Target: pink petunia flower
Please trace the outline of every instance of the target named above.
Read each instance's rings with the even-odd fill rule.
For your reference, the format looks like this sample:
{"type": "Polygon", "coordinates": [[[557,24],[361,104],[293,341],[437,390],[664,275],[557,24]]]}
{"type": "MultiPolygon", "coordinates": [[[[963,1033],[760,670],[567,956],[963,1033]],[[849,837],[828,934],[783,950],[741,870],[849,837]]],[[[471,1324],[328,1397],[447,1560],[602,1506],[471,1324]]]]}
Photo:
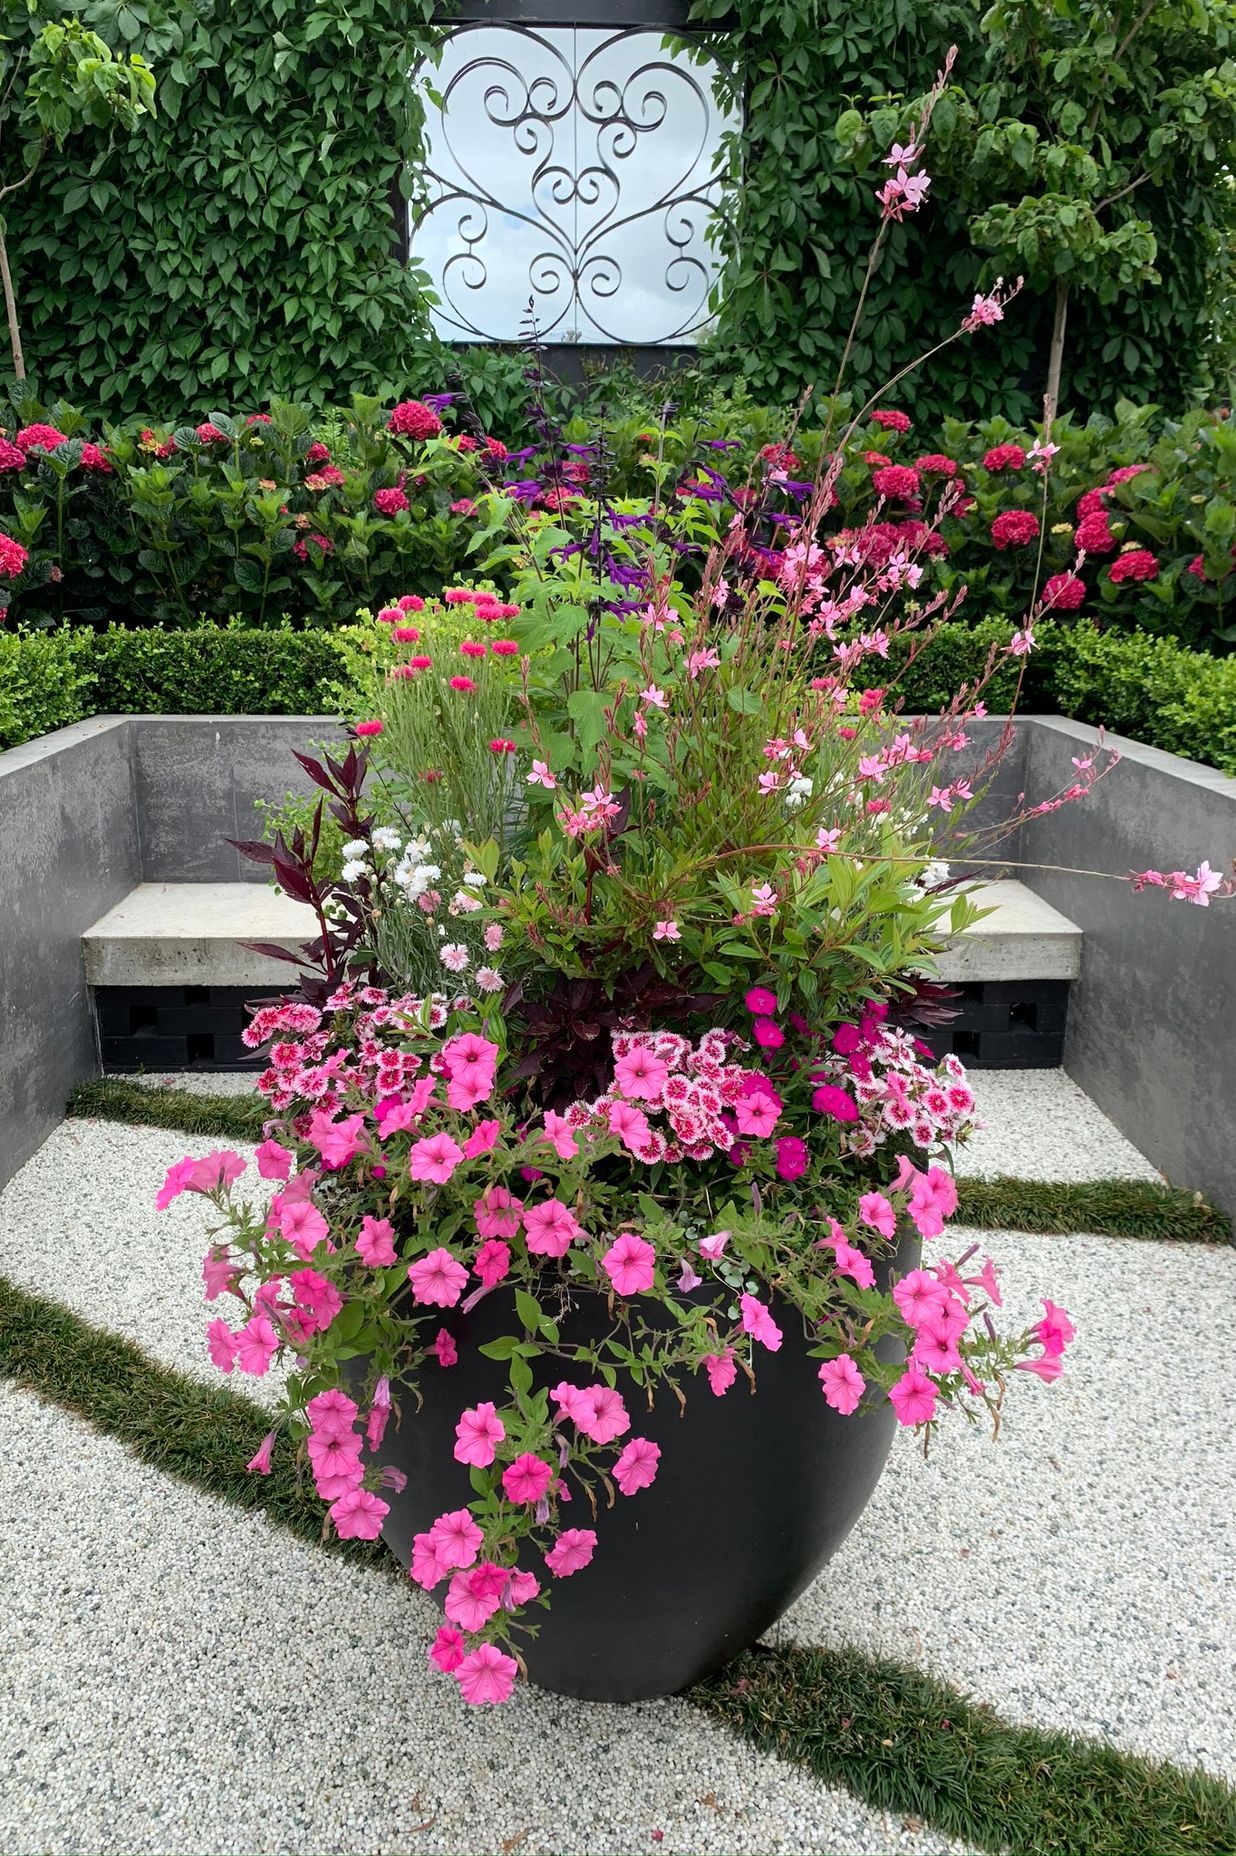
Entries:
{"type": "Polygon", "coordinates": [[[582,1234],[582,1229],[565,1204],[554,1197],[524,1209],[523,1218],[528,1251],[533,1254],[561,1257],[566,1253],[572,1241],[582,1234]]]}
{"type": "Polygon", "coordinates": [[[210,1323],[206,1331],[208,1355],[213,1364],[220,1370],[229,1374],[233,1371],[237,1348],[237,1337],[221,1316],[210,1323]]]}
{"type": "Polygon", "coordinates": [[[740,1308],[743,1331],[751,1335],[770,1351],[777,1352],[783,1343],[783,1335],[766,1305],[753,1295],[744,1293],[740,1298],[740,1308]]]}
{"type": "Polygon", "coordinates": [[[409,1171],[412,1179],[442,1185],[448,1182],[465,1156],[461,1147],[444,1132],[417,1141],[411,1148],[409,1171]]]}
{"type": "Polygon", "coordinates": [[[621,1395],[614,1389],[604,1385],[598,1385],[588,1389],[577,1401],[571,1413],[579,1430],[593,1442],[603,1446],[630,1430],[630,1419],[621,1395]]]}
{"type": "Polygon", "coordinates": [[[268,1371],[272,1360],[279,1347],[278,1337],[269,1319],[255,1314],[235,1337],[235,1359],[242,1372],[254,1376],[264,1376],[268,1371]]]}
{"type": "Polygon", "coordinates": [[[487,1467],[493,1463],[498,1445],[504,1441],[506,1435],[504,1426],[492,1402],[483,1402],[464,1411],[456,1428],[456,1443],[453,1453],[456,1461],[478,1467],[487,1467]]]}
{"type": "Polygon", "coordinates": [[[257,1147],[255,1155],[259,1176],[265,1179],[288,1180],[294,1156],[291,1151],[272,1139],[267,1139],[257,1147]]]}
{"type": "Polygon", "coordinates": [[[524,1202],[513,1197],[505,1187],[491,1185],[474,1204],[473,1209],[479,1235],[483,1238],[512,1238],[518,1233],[524,1202]]]}
{"type": "Polygon", "coordinates": [[[466,1657],[453,1672],[465,1702],[472,1706],[501,1704],[509,1698],[519,1668],[514,1658],[500,1651],[495,1645],[483,1643],[466,1657]]]}
{"type": "Polygon", "coordinates": [[[408,1279],[412,1287],[414,1301],[420,1304],[447,1307],[454,1306],[459,1300],[467,1283],[468,1270],[444,1247],[439,1247],[408,1267],[408,1279]]]}
{"type": "Polygon", "coordinates": [[[658,1445],[645,1438],[633,1438],[625,1445],[614,1466],[614,1479],[624,1495],[630,1496],[639,1490],[650,1486],[657,1474],[661,1452],[658,1445]]]}
{"type": "Polygon", "coordinates": [[[511,1258],[511,1253],[508,1245],[492,1237],[482,1244],[472,1267],[486,1288],[492,1288],[509,1273],[511,1258]]]}
{"type": "Polygon", "coordinates": [[[428,1659],[445,1674],[456,1672],[464,1660],[464,1639],[459,1631],[445,1625],[440,1627],[428,1652],[428,1659]]]}
{"type": "Polygon", "coordinates": [[[523,1453],[502,1474],[502,1487],[509,1500],[516,1503],[531,1504],[539,1501],[546,1492],[553,1478],[553,1469],[540,1458],[530,1453],[523,1453]]]}
{"type": "Polygon", "coordinates": [[[702,1363],[707,1374],[712,1394],[717,1397],[722,1397],[734,1383],[737,1373],[737,1368],[732,1350],[727,1349],[723,1354],[704,1356],[702,1363]]]}
{"type": "Polygon", "coordinates": [[[655,1278],[655,1248],[650,1244],[632,1233],[624,1233],[618,1237],[601,1258],[602,1266],[610,1278],[616,1293],[626,1296],[642,1293],[652,1288],[655,1278]]]}
{"type": "Polygon", "coordinates": [[[444,1608],[449,1621],[467,1631],[479,1631],[500,1606],[500,1587],[496,1587],[493,1581],[485,1576],[485,1566],[456,1572],[449,1585],[444,1608]]]}
{"type": "Polygon", "coordinates": [[[427,1535],[422,1537],[427,1541],[440,1565],[445,1569],[461,1569],[470,1567],[476,1562],[484,1537],[483,1532],[472,1516],[470,1510],[465,1508],[441,1514],[434,1522],[427,1535]]]}
{"type": "Polygon", "coordinates": [[[633,1100],[639,1099],[660,1102],[669,1071],[667,1066],[649,1050],[641,1046],[637,1046],[616,1062],[614,1076],[616,1084],[625,1098],[633,1100]]]}
{"type": "Polygon", "coordinates": [[[819,1375],[826,1401],[831,1408],[844,1415],[852,1414],[859,1404],[866,1387],[866,1381],[849,1354],[844,1354],[821,1364],[819,1375]]]}
{"type": "Polygon", "coordinates": [[[273,1447],[277,1433],[273,1430],[267,1433],[254,1457],[245,1466],[249,1472],[269,1476],[271,1472],[271,1462],[273,1447]]]}
{"type": "Polygon", "coordinates": [[[597,1543],[597,1537],[594,1531],[589,1529],[569,1529],[561,1533],[551,1550],[545,1555],[545,1562],[550,1572],[557,1578],[570,1576],[587,1566],[593,1557],[597,1543]]]}
{"type": "Polygon", "coordinates": [[[869,1192],[860,1198],[858,1212],[861,1222],[890,1240],[896,1232],[896,1216],[892,1205],[888,1199],[878,1192],[869,1192]]]}
{"type": "Polygon", "coordinates": [[[937,1388],[917,1366],[910,1365],[907,1371],[890,1389],[888,1396],[895,1409],[898,1423],[904,1426],[913,1426],[927,1422],[934,1416],[937,1398],[937,1388]]]}
{"type": "Polygon", "coordinates": [[[457,1344],[451,1333],[445,1328],[440,1328],[430,1349],[436,1356],[441,1367],[445,1369],[455,1366],[458,1362],[459,1356],[457,1344]]]}
{"type": "Polygon", "coordinates": [[[361,1260],[370,1267],[376,1268],[393,1265],[397,1260],[394,1244],[394,1230],[389,1220],[366,1214],[362,1219],[360,1232],[356,1240],[356,1251],[361,1260]]]}
{"type": "Polygon", "coordinates": [[[329,1512],[341,1539],[375,1540],[380,1536],[382,1523],[389,1512],[389,1505],[373,1493],[356,1487],[335,1500],[330,1507],[329,1512]]]}

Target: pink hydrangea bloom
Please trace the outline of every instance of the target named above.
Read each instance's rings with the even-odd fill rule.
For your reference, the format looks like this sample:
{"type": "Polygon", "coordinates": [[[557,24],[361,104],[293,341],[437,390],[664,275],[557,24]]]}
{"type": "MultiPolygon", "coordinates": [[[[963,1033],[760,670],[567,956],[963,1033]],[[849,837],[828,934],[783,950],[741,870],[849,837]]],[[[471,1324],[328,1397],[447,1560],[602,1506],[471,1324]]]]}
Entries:
{"type": "Polygon", "coordinates": [[[633,1438],[625,1445],[614,1466],[614,1479],[624,1495],[630,1496],[639,1490],[650,1486],[656,1476],[661,1453],[658,1445],[645,1438],[633,1438]]]}
{"type": "Polygon", "coordinates": [[[626,1233],[619,1236],[602,1257],[601,1262],[617,1293],[626,1296],[645,1292],[653,1287],[655,1276],[655,1251],[653,1246],[634,1234],[626,1233]]]}
{"type": "Polygon", "coordinates": [[[478,1467],[487,1467],[493,1463],[498,1445],[504,1441],[506,1435],[505,1428],[492,1402],[483,1402],[464,1411],[456,1428],[456,1443],[453,1453],[456,1461],[478,1467]]]}
{"type": "Polygon", "coordinates": [[[819,1375],[826,1401],[831,1408],[844,1415],[852,1414],[859,1404],[866,1386],[865,1379],[849,1355],[844,1354],[821,1364],[819,1375]]]}
{"type": "Polygon", "coordinates": [[[545,1563],[552,1574],[558,1578],[570,1576],[587,1566],[593,1557],[597,1543],[597,1537],[594,1531],[589,1529],[569,1529],[561,1533],[551,1550],[545,1555],[545,1563]]]}

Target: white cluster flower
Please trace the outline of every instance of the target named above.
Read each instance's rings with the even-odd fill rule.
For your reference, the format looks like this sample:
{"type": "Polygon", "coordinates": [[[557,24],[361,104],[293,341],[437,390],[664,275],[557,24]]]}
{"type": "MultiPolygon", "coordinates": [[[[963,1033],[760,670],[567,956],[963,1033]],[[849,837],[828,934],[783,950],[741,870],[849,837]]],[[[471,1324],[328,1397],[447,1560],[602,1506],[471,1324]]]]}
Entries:
{"type": "Polygon", "coordinates": [[[931,860],[918,874],[915,881],[924,890],[933,889],[949,879],[950,867],[947,862],[940,860],[931,860]]]}
{"type": "Polygon", "coordinates": [[[798,810],[814,792],[814,782],[812,778],[799,773],[791,779],[786,793],[785,802],[787,810],[798,810]]]}
{"type": "Polygon", "coordinates": [[[353,857],[344,862],[341,873],[343,881],[350,883],[355,882],[372,874],[368,865],[363,858],[353,857]]]}
{"type": "Polygon", "coordinates": [[[345,860],[356,860],[363,859],[368,855],[369,845],[364,839],[356,839],[344,844],[342,848],[342,854],[345,860]]]}
{"type": "Polygon", "coordinates": [[[473,870],[468,870],[464,872],[462,880],[464,884],[474,888],[480,888],[485,886],[487,879],[483,873],[473,870]]]}
{"type": "Polygon", "coordinates": [[[403,841],[400,833],[394,828],[390,826],[379,826],[374,831],[372,835],[373,846],[384,851],[395,851],[401,848],[403,841]]]}

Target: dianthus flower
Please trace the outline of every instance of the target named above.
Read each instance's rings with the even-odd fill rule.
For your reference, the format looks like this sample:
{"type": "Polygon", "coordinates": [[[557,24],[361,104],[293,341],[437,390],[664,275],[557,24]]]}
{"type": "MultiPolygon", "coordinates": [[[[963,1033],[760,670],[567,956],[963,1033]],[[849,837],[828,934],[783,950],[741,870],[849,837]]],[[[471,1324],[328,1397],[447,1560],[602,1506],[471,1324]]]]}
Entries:
{"type": "Polygon", "coordinates": [[[1030,510],[1007,510],[997,516],[991,527],[991,539],[997,550],[1003,550],[1011,546],[1027,546],[1039,535],[1040,527],[1037,516],[1030,510]]]}

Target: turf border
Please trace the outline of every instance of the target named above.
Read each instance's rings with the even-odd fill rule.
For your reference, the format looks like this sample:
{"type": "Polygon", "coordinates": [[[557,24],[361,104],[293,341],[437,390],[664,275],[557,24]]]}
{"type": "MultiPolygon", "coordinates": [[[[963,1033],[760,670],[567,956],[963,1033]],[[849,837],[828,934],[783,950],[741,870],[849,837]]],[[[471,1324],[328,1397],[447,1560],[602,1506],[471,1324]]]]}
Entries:
{"type": "MultiPolygon", "coordinates": [[[[1119,1179],[1079,1182],[1038,1182],[1003,1176],[994,1179],[959,1179],[958,1223],[981,1229],[1001,1229],[1043,1235],[1064,1235],[1080,1232],[1126,1238],[1178,1242],[1232,1243],[1232,1222],[1200,1195],[1152,1181],[1119,1179]]],[[[68,1103],[69,1114],[182,1131],[187,1134],[248,1141],[259,1141],[267,1111],[261,1100],[245,1096],[216,1096],[149,1087],[120,1077],[106,1077],[78,1085],[68,1103]]]]}
{"type": "MultiPolygon", "coordinates": [[[[1230,1856],[1236,1849],[1236,1791],[1209,1775],[1139,1758],[1089,1739],[1011,1723],[925,1672],[852,1652],[791,1646],[753,1649],[685,1698],[766,1753],[794,1761],[872,1806],[909,1817],[996,1856],[1011,1848],[1019,1856],[1230,1856]]],[[[400,1577],[384,1547],[324,1539],[320,1505],[283,1456],[267,1478],[245,1471],[270,1421],[267,1412],[229,1387],[211,1387],[150,1359],[133,1342],[91,1326],[66,1308],[0,1278],[0,1374],[81,1418],[157,1469],[363,1565],[400,1577]]]]}

